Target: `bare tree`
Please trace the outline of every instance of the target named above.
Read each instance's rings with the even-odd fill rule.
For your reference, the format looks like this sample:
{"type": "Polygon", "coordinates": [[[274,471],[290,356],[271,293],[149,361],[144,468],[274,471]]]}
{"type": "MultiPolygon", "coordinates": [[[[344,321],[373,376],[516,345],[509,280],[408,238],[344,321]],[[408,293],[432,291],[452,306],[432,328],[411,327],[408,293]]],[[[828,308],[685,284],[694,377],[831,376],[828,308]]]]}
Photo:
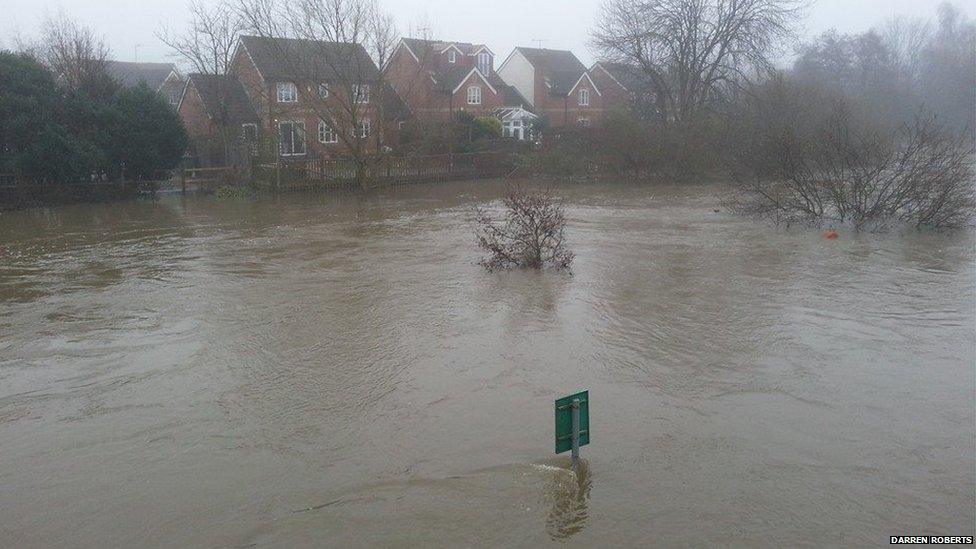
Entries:
{"type": "Polygon", "coordinates": [[[97,36],[89,27],[79,24],[62,13],[54,17],[47,18],[43,23],[40,41],[36,49],[39,56],[47,65],[70,89],[85,93],[95,99],[107,99],[118,89],[118,84],[114,82],[108,74],[107,67],[110,51],[102,38],[97,36]]]}
{"type": "Polygon", "coordinates": [[[237,10],[245,22],[248,32],[266,40],[276,63],[294,76],[303,107],[333,129],[336,137],[356,166],[358,180],[365,185],[369,166],[376,159],[375,151],[382,146],[383,106],[386,93],[391,93],[376,65],[387,60],[395,44],[396,30],[391,17],[382,12],[373,0],[302,0],[290,2],[279,0],[239,0],[237,10]]]}
{"type": "Polygon", "coordinates": [[[600,18],[592,35],[592,44],[606,60],[626,63],[639,68],[650,82],[657,100],[657,115],[667,121],[690,122],[718,96],[747,79],[757,71],[771,70],[770,55],[782,41],[794,37],[794,26],[806,2],[801,0],[605,0],[600,18]]]}
{"type": "Polygon", "coordinates": [[[829,114],[813,128],[806,130],[791,124],[757,122],[751,131],[758,146],[742,159],[744,171],[736,174],[744,193],[733,205],[735,209],[783,223],[828,221],[852,224],[856,229],[884,227],[893,220],[919,227],[952,228],[971,223],[974,204],[973,147],[963,135],[948,130],[931,115],[921,114],[913,121],[894,133],[885,126],[867,123],[842,102],[836,102],[829,114]]]}
{"type": "Polygon", "coordinates": [[[184,31],[178,32],[166,27],[156,34],[157,38],[173,50],[175,54],[191,66],[195,72],[213,75],[222,75],[227,73],[240,35],[244,28],[244,22],[232,6],[225,3],[209,4],[194,0],[190,5],[190,23],[184,31]]]}
{"type": "Polygon", "coordinates": [[[932,38],[933,30],[932,25],[926,20],[919,18],[897,17],[889,20],[882,26],[880,33],[884,42],[891,50],[894,60],[903,74],[913,81],[918,78],[923,50],[932,38]]]}
{"type": "Polygon", "coordinates": [[[195,83],[201,87],[205,78],[209,91],[215,94],[218,100],[210,113],[217,128],[217,143],[206,140],[192,143],[200,155],[204,150],[213,152],[213,147],[217,146],[225,162],[232,158],[241,161],[242,155],[240,126],[234,123],[230,110],[228,98],[236,84],[227,77],[234,52],[245,25],[235,8],[225,2],[210,4],[195,0],[190,5],[190,19],[185,29],[177,31],[167,27],[156,33],[157,38],[172,49],[174,55],[190,67],[192,71],[200,75],[195,83]]]}
{"type": "Polygon", "coordinates": [[[566,223],[564,206],[549,190],[528,191],[513,185],[503,200],[505,211],[500,218],[483,209],[479,210],[477,215],[479,247],[489,255],[480,262],[489,271],[502,269],[523,268],[541,269],[545,267],[563,269],[570,268],[575,256],[566,246],[564,230],[566,223]]]}

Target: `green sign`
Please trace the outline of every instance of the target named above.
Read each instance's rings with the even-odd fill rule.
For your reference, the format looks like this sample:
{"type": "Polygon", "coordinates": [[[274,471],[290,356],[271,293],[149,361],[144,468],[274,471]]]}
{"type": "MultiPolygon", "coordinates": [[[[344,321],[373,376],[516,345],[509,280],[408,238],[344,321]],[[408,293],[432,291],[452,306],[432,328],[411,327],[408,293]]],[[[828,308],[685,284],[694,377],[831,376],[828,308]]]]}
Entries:
{"type": "Polygon", "coordinates": [[[572,449],[573,435],[573,402],[578,400],[579,414],[579,446],[588,445],[590,441],[588,397],[588,390],[580,393],[562,398],[555,401],[555,453],[559,454],[572,449]]]}

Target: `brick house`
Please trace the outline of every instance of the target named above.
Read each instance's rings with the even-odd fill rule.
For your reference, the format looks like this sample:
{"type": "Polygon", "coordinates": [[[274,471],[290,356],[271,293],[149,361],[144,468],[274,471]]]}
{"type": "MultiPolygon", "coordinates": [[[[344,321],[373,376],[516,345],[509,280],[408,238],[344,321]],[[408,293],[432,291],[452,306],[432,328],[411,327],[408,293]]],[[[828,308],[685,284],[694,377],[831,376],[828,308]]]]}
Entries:
{"type": "Polygon", "coordinates": [[[492,116],[500,109],[507,107],[527,106],[527,100],[499,77],[494,68],[495,55],[486,45],[473,43],[403,38],[397,46],[384,69],[384,76],[415,117],[423,121],[444,121],[463,111],[474,116],[492,116]]]}
{"type": "Polygon", "coordinates": [[[191,150],[199,165],[224,165],[240,152],[238,145],[242,142],[257,144],[258,130],[261,121],[239,80],[231,75],[190,74],[178,105],[178,112],[191,139],[191,150]]]}
{"type": "Polygon", "coordinates": [[[183,91],[185,82],[182,76],[175,65],[171,63],[144,63],[113,61],[106,61],[106,70],[115,81],[125,88],[133,88],[144,84],[150,89],[160,94],[168,103],[177,108],[183,91]]]}
{"type": "MultiPolygon", "coordinates": [[[[223,99],[234,102],[226,107],[229,112],[245,112],[236,103],[243,97],[256,117],[256,121],[231,117],[226,120],[246,140],[277,143],[279,157],[286,160],[302,160],[310,158],[325,158],[347,154],[352,151],[376,151],[389,139],[388,132],[395,131],[398,119],[407,115],[403,105],[389,87],[383,84],[378,68],[360,44],[242,36],[232,58],[226,78],[238,82],[241,96],[236,89],[223,99]]],[[[180,112],[191,139],[206,137],[208,125],[201,117],[205,111],[197,102],[197,94],[184,92],[180,112]]],[[[200,97],[199,104],[207,105],[207,97],[200,97]]]]}
{"type": "Polygon", "coordinates": [[[621,107],[620,95],[604,94],[604,87],[599,86],[582,62],[571,51],[517,47],[506,59],[498,69],[499,76],[529,100],[531,109],[538,115],[547,118],[549,126],[558,127],[570,125],[588,126],[600,123],[609,109],[621,107]]]}
{"type": "Polygon", "coordinates": [[[655,95],[648,79],[638,67],[622,63],[598,61],[590,69],[591,76],[596,85],[603,91],[609,102],[629,107],[636,116],[650,116],[657,112],[657,107],[655,103],[655,95]]]}

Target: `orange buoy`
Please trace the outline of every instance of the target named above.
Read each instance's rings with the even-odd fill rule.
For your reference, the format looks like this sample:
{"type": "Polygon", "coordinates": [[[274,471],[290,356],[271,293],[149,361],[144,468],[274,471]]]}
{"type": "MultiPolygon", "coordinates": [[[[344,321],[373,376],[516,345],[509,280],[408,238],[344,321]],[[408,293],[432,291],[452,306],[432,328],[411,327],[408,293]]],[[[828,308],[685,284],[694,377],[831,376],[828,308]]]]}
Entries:
{"type": "Polygon", "coordinates": [[[840,235],[837,231],[833,230],[829,230],[825,232],[824,232],[822,236],[826,239],[832,240],[834,239],[838,239],[840,235]]]}

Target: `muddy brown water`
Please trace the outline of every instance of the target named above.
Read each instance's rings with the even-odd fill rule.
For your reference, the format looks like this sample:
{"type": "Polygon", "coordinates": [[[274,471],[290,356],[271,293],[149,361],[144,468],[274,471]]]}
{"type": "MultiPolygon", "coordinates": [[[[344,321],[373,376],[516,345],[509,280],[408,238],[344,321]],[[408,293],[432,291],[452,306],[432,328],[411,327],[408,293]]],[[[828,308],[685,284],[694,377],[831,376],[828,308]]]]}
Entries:
{"type": "Polygon", "coordinates": [[[722,187],[571,186],[559,190],[569,204],[569,239],[577,258],[573,275],[527,272],[488,274],[475,265],[471,208],[501,196],[497,182],[413,186],[363,195],[295,196],[247,201],[170,197],[155,201],[0,213],[0,547],[566,546],[743,546],[886,545],[889,535],[973,535],[975,517],[974,240],[973,234],[843,234],[838,241],[825,241],[815,229],[778,230],[719,212],[722,187]],[[552,452],[552,400],[583,388],[591,390],[592,445],[583,449],[586,466],[576,478],[552,452]]]}

